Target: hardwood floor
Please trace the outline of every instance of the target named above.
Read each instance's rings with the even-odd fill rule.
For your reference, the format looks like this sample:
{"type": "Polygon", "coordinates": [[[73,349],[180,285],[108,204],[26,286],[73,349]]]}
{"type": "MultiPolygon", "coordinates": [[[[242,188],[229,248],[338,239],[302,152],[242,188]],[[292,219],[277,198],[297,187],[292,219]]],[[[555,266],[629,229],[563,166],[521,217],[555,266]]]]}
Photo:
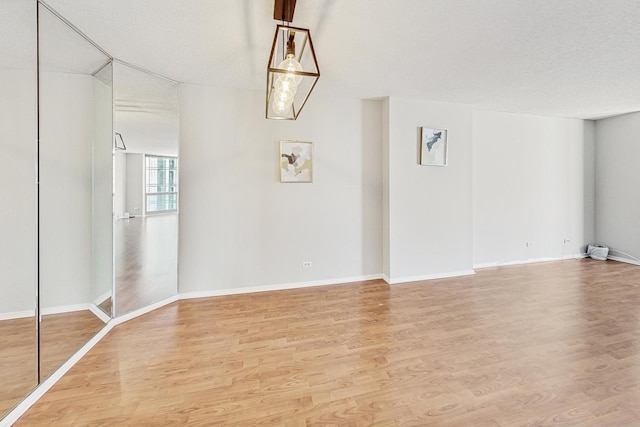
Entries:
{"type": "Polygon", "coordinates": [[[154,425],[417,426],[640,426],[640,266],[586,259],[481,270],[475,276],[392,285],[380,281],[180,301],[116,327],[15,425],[154,425]]]}
{"type": "MultiPolygon", "coordinates": [[[[0,379],[0,416],[16,404],[32,389],[37,385],[37,342],[35,317],[0,321],[0,379]]],[[[98,331],[104,327],[104,323],[88,310],[67,313],[42,316],[41,329],[41,374],[43,381],[47,377],[81,347],[98,331]]]]}
{"type": "Polygon", "coordinates": [[[116,316],[121,316],[130,312],[147,306],[177,294],[177,256],[178,214],[161,214],[117,220],[114,225],[115,241],[115,266],[116,316]]]}

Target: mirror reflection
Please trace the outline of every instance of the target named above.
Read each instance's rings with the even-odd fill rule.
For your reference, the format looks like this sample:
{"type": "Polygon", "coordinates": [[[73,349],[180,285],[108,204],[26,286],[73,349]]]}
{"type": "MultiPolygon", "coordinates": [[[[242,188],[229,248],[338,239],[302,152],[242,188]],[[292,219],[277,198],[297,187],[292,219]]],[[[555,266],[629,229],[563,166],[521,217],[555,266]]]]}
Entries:
{"type": "Polygon", "coordinates": [[[179,196],[178,139],[178,84],[122,63],[114,64],[111,57],[45,4],[28,0],[3,0],[0,4],[0,111],[1,144],[4,160],[0,175],[5,184],[5,202],[0,212],[0,324],[0,418],[79,349],[114,315],[121,315],[177,295],[177,247],[179,196]],[[114,122],[119,143],[114,144],[114,122]]]}
{"type": "Polygon", "coordinates": [[[119,316],[163,300],[177,294],[177,252],[179,188],[178,151],[178,84],[115,61],[114,66],[114,129],[115,134],[114,173],[114,203],[115,281],[115,315],[119,316]]]}
{"type": "Polygon", "coordinates": [[[47,377],[101,329],[109,318],[98,306],[111,296],[112,271],[111,186],[112,69],[110,58],[72,29],[42,4],[38,4],[39,18],[40,73],[39,78],[39,172],[40,176],[39,211],[40,374],[41,381],[47,377]]]}
{"type": "Polygon", "coordinates": [[[27,0],[2,0],[0,4],[0,127],[2,134],[0,141],[0,151],[3,157],[0,169],[0,180],[3,184],[3,201],[0,210],[0,313],[0,417],[15,405],[36,385],[38,380],[37,361],[36,302],[37,260],[37,198],[36,175],[37,143],[36,91],[36,32],[35,3],[27,0]]]}

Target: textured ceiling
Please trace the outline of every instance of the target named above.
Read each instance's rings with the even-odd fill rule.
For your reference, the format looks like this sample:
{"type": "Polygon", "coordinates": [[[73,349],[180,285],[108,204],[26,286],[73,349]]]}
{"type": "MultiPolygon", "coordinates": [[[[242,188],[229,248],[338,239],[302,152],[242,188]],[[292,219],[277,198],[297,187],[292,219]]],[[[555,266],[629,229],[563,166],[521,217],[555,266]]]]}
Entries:
{"type": "Polygon", "coordinates": [[[0,70],[13,69],[17,69],[35,71],[37,54],[36,47],[36,8],[34,2],[28,2],[24,0],[0,0],[0,70]]]}
{"type": "Polygon", "coordinates": [[[39,68],[41,72],[53,72],[91,75],[104,67],[110,59],[56,17],[46,9],[41,9],[39,13],[39,29],[40,33],[39,54],[39,68]]]}
{"type": "MultiPolygon", "coordinates": [[[[471,104],[487,109],[568,117],[595,118],[640,110],[640,0],[401,0],[299,0],[293,25],[310,28],[322,73],[316,90],[324,95],[372,98],[390,95],[471,104]]],[[[273,0],[46,0],[49,4],[114,56],[179,81],[227,87],[264,89],[266,65],[276,22],[271,19],[273,0]]]]}

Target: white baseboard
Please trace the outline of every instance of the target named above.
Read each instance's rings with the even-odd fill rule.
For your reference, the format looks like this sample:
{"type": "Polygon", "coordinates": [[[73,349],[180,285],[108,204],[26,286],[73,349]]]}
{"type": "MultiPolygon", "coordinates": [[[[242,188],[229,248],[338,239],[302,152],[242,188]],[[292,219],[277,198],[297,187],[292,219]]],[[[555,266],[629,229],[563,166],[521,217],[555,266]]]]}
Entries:
{"type": "Polygon", "coordinates": [[[567,255],[562,258],[563,260],[574,259],[580,259],[588,257],[588,254],[586,253],[579,253],[581,254],[567,255]]]}
{"type": "Polygon", "coordinates": [[[113,291],[109,290],[102,295],[95,299],[93,303],[96,305],[100,305],[112,296],[112,292],[113,291]]]}
{"type": "Polygon", "coordinates": [[[4,320],[8,320],[24,318],[33,317],[35,316],[35,310],[22,310],[24,311],[19,311],[3,313],[0,314],[0,321],[4,320]]]}
{"type": "Polygon", "coordinates": [[[608,259],[621,262],[640,266],[640,262],[631,259],[615,256],[608,256],[607,259],[608,259]]]}
{"type": "Polygon", "coordinates": [[[497,262],[485,263],[473,264],[474,269],[492,268],[504,266],[509,266],[529,264],[545,262],[558,261],[573,259],[578,259],[586,257],[586,254],[580,254],[578,255],[569,255],[561,257],[555,258],[551,257],[547,258],[542,258],[523,260],[518,260],[499,263],[497,262]]]}
{"type": "Polygon", "coordinates": [[[95,335],[60,367],[43,382],[38,386],[17,405],[12,411],[7,414],[5,418],[0,421],[0,427],[9,427],[19,419],[34,404],[65,374],[92,348],[114,327],[113,322],[109,322],[95,335]]]}
{"type": "Polygon", "coordinates": [[[389,284],[407,283],[410,282],[448,278],[466,276],[475,274],[475,270],[463,270],[454,272],[431,274],[427,275],[415,276],[411,276],[396,278],[391,278],[383,274],[383,279],[389,284]]]}
{"type": "Polygon", "coordinates": [[[372,275],[358,276],[353,277],[303,282],[269,285],[250,287],[231,288],[225,289],[179,293],[179,299],[189,299],[240,294],[271,291],[286,290],[300,288],[331,285],[379,279],[383,278],[381,274],[376,274],[372,275]]]}
{"type": "MultiPolygon", "coordinates": [[[[105,323],[111,319],[93,304],[75,304],[77,305],[61,306],[43,309],[41,315],[47,315],[67,313],[72,312],[90,310],[105,322],[105,323]],[[106,316],[106,318],[102,317],[106,316]]],[[[31,317],[35,316],[35,310],[25,310],[16,312],[2,313],[0,315],[0,321],[31,317]]]]}
{"type": "MultiPolygon", "coordinates": [[[[92,304],[88,303],[78,304],[64,306],[60,306],[45,308],[41,310],[41,315],[47,315],[68,313],[72,312],[89,310],[93,312],[92,304]]],[[[35,316],[35,310],[23,310],[25,311],[20,311],[4,313],[0,313],[0,320],[7,320],[23,318],[35,316]]],[[[111,318],[103,319],[98,315],[105,322],[111,318]]]]}
{"type": "Polygon", "coordinates": [[[499,266],[501,265],[497,262],[492,262],[490,263],[484,263],[474,264],[473,267],[475,269],[494,268],[499,266]]]}
{"type": "Polygon", "coordinates": [[[41,309],[41,315],[45,315],[58,314],[73,312],[77,311],[90,310],[91,304],[89,303],[85,303],[83,304],[79,304],[63,306],[59,306],[41,309]]]}
{"type": "Polygon", "coordinates": [[[108,323],[111,319],[112,318],[103,311],[97,305],[93,304],[91,304],[90,309],[91,312],[97,317],[105,323],[108,323]]]}
{"type": "MultiPolygon", "coordinates": [[[[72,312],[89,310],[106,323],[111,319],[93,304],[75,304],[77,305],[62,306],[47,308],[42,310],[41,315],[45,315],[60,314],[72,312]],[[106,315],[106,319],[102,317],[106,315]]],[[[35,316],[35,310],[25,310],[16,312],[2,313],[0,315],[0,320],[8,320],[31,317],[35,316]]]]}
{"type": "Polygon", "coordinates": [[[174,302],[179,299],[179,295],[175,295],[159,302],[153,304],[131,312],[121,316],[114,318],[112,322],[115,326],[145,314],[169,304],[174,302]]]}
{"type": "Polygon", "coordinates": [[[634,265],[640,265],[640,259],[630,254],[620,250],[613,248],[609,248],[608,255],[608,259],[620,262],[622,262],[634,265]]]}
{"type": "Polygon", "coordinates": [[[559,257],[543,257],[545,258],[540,258],[523,260],[519,260],[511,261],[499,264],[502,266],[521,265],[526,264],[530,264],[546,262],[559,261],[563,259],[559,257]]]}

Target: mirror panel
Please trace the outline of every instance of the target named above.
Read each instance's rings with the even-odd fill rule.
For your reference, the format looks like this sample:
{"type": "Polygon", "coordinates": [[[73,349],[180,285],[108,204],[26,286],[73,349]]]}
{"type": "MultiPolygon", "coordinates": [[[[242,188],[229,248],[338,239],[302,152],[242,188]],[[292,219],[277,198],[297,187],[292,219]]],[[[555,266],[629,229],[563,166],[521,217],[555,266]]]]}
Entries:
{"type": "Polygon", "coordinates": [[[105,283],[112,281],[111,231],[111,115],[107,113],[112,109],[112,72],[109,58],[66,24],[46,7],[39,3],[38,27],[39,47],[39,163],[40,185],[39,212],[40,380],[44,380],[101,329],[108,318],[95,304],[100,296],[109,292],[105,283]]]}
{"type": "Polygon", "coordinates": [[[37,192],[36,179],[37,142],[36,29],[36,3],[29,0],[2,0],[0,4],[0,127],[2,134],[0,141],[0,151],[3,155],[0,170],[0,180],[3,184],[3,200],[0,210],[0,301],[0,418],[37,385],[38,377],[37,363],[36,296],[37,266],[37,192]]]}
{"type": "Polygon", "coordinates": [[[178,212],[178,89],[177,84],[118,62],[114,62],[114,130],[124,143],[126,150],[120,149],[114,152],[114,204],[115,286],[116,304],[114,314],[119,316],[163,300],[177,294],[178,212]]]}
{"type": "Polygon", "coordinates": [[[91,294],[92,306],[102,310],[107,317],[112,317],[113,273],[113,189],[114,184],[112,166],[113,148],[112,144],[113,120],[113,64],[110,62],[94,75],[94,135],[92,151],[92,228],[92,283],[91,294]]]}

